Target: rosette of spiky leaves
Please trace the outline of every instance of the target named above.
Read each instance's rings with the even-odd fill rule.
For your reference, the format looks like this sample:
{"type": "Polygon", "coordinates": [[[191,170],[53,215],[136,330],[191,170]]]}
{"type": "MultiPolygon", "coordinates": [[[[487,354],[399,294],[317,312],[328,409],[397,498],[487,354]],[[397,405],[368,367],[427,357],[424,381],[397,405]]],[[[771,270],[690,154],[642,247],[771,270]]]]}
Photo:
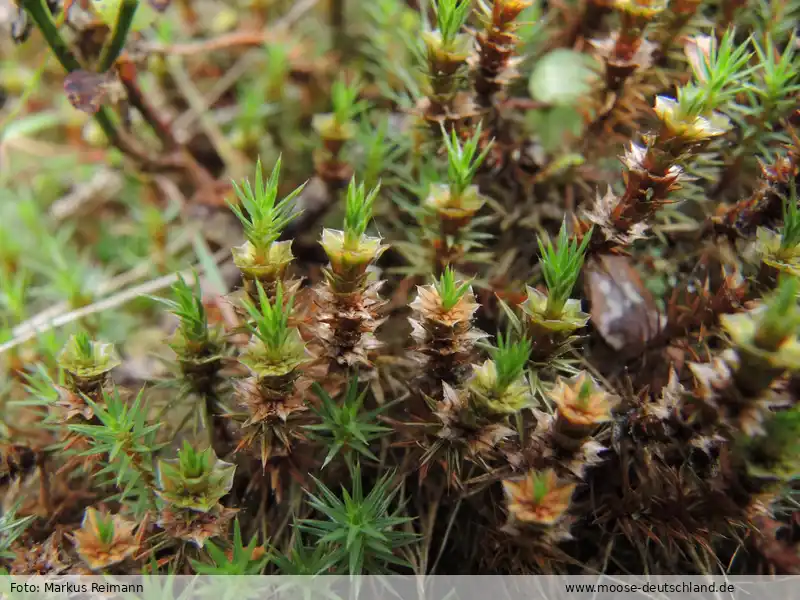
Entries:
{"type": "Polygon", "coordinates": [[[281,158],[279,157],[268,179],[264,181],[260,159],[256,165],[255,188],[246,179],[240,184],[233,183],[235,193],[242,206],[231,204],[231,209],[243,225],[246,242],[232,250],[234,261],[243,274],[247,291],[251,297],[255,296],[254,284],[258,280],[271,294],[276,282],[283,279],[286,269],[294,258],[291,250],[292,240],[277,241],[285,227],[301,213],[295,207],[294,201],[306,186],[302,185],[282,199],[278,201],[278,190],[281,165],[281,158]]]}
{"type": "MultiPolygon", "coordinates": [[[[448,162],[446,184],[436,183],[431,185],[422,204],[422,224],[430,231],[428,235],[433,246],[435,271],[439,275],[447,265],[460,261],[481,262],[481,256],[476,253],[468,255],[469,250],[480,247],[484,234],[473,230],[478,223],[476,216],[486,202],[477,185],[473,184],[474,177],[491,149],[493,142],[485,143],[482,139],[482,123],[479,123],[470,138],[463,143],[454,129],[449,133],[442,131],[448,162]]],[[[483,257],[484,263],[489,257],[483,257]]]]}
{"type": "Polygon", "coordinates": [[[120,515],[102,513],[90,507],[86,509],[81,528],[72,533],[72,538],[79,556],[92,570],[99,570],[121,562],[130,557],[137,551],[140,545],[140,541],[134,533],[137,524],[127,520],[120,515]]]}
{"type": "Polygon", "coordinates": [[[345,212],[344,227],[344,247],[349,250],[357,249],[361,245],[362,239],[372,218],[375,200],[380,190],[380,184],[376,185],[367,195],[364,182],[356,187],[354,179],[353,184],[348,189],[345,212]]]}
{"type": "MultiPolygon", "coordinates": [[[[439,279],[434,282],[434,288],[437,294],[439,306],[442,314],[450,314],[458,305],[462,304],[471,290],[470,281],[456,282],[455,273],[453,269],[448,267],[439,279]]],[[[468,311],[467,317],[473,316],[468,311]]]]}
{"type": "Polygon", "coordinates": [[[752,56],[749,42],[738,44],[733,30],[727,30],[718,43],[714,36],[700,40],[695,46],[699,49],[690,61],[695,80],[678,88],[675,100],[661,95],[656,98],[655,111],[664,128],[663,135],[674,159],[680,157],[683,151],[724,133],[730,128],[730,120],[716,110],[730,102],[744,90],[748,75],[753,69],[747,66],[752,56]]]}
{"type": "Polygon", "coordinates": [[[502,91],[518,76],[517,67],[518,60],[513,59],[519,39],[516,33],[519,26],[517,20],[523,11],[533,5],[532,0],[478,0],[478,8],[483,27],[476,35],[477,56],[472,58],[476,94],[479,104],[484,107],[491,107],[498,93],[502,91]]]}
{"type": "Polygon", "coordinates": [[[566,223],[562,223],[556,247],[549,238],[545,243],[538,239],[540,254],[540,263],[547,290],[547,300],[543,316],[547,320],[562,320],[566,314],[577,326],[584,326],[586,321],[581,318],[576,320],[570,313],[575,312],[567,309],[570,300],[570,296],[580,274],[591,232],[580,242],[574,237],[570,237],[567,232],[566,223]]]}
{"type": "Polygon", "coordinates": [[[797,479],[800,472],[800,408],[796,406],[789,409],[777,411],[769,416],[764,423],[764,434],[756,437],[743,437],[740,441],[742,451],[745,457],[748,473],[751,477],[768,482],[775,481],[791,481],[797,479]]]}
{"type": "Polygon", "coordinates": [[[733,347],[708,364],[691,363],[690,367],[699,385],[698,394],[701,400],[713,407],[720,421],[749,435],[755,435],[763,432],[762,423],[771,406],[785,403],[785,398],[771,387],[783,374],[800,372],[800,308],[796,300],[800,287],[796,277],[782,277],[776,291],[755,308],[747,312],[721,316],[721,324],[733,347]]]}
{"type": "Polygon", "coordinates": [[[497,334],[497,346],[491,349],[491,360],[487,360],[481,365],[476,365],[467,387],[471,406],[477,413],[494,416],[509,416],[517,413],[531,403],[531,389],[525,373],[531,350],[531,342],[524,338],[513,342],[510,335],[497,334]]]}
{"type": "Polygon", "coordinates": [[[218,459],[211,447],[201,451],[196,451],[186,439],[176,459],[170,460],[159,460],[157,465],[156,494],[165,502],[174,508],[191,510],[201,512],[210,512],[231,489],[236,466],[218,459]]]}
{"type": "Polygon", "coordinates": [[[546,243],[539,239],[540,263],[546,289],[546,293],[530,286],[527,287],[527,299],[518,306],[522,313],[520,318],[503,303],[503,307],[515,331],[529,339],[532,345],[531,360],[540,363],[549,364],[564,354],[576,340],[575,333],[587,324],[590,316],[582,311],[580,300],[570,298],[581,271],[592,231],[588,231],[580,242],[567,234],[566,225],[562,224],[556,246],[548,239],[546,243]]]}
{"type": "Polygon", "coordinates": [[[326,574],[332,574],[332,570],[337,562],[337,557],[332,553],[329,544],[314,544],[312,548],[307,547],[302,535],[297,533],[291,546],[286,553],[277,552],[272,555],[271,562],[282,575],[312,576],[326,574]]]}
{"type": "Polygon", "coordinates": [[[168,308],[170,312],[178,318],[179,322],[174,341],[172,346],[179,355],[186,355],[191,357],[206,354],[209,346],[213,344],[215,335],[209,326],[205,309],[203,304],[199,279],[195,275],[193,285],[189,285],[179,273],[176,281],[171,287],[173,298],[156,298],[159,302],[168,308]]]}
{"type": "Polygon", "coordinates": [[[312,125],[322,139],[323,149],[315,156],[317,171],[325,183],[336,185],[346,182],[352,171],[346,161],[342,159],[342,151],[346,143],[356,135],[357,131],[355,120],[358,116],[368,109],[369,103],[365,100],[358,100],[362,89],[361,83],[357,80],[348,83],[342,79],[338,79],[332,86],[331,93],[333,112],[314,116],[312,125]]]}
{"type": "Polygon", "coordinates": [[[256,440],[260,440],[260,456],[264,468],[276,451],[275,442],[280,442],[281,452],[289,448],[293,434],[287,422],[306,410],[303,394],[311,382],[300,378],[300,368],[309,361],[310,356],[298,329],[290,326],[294,297],[285,300],[282,284],[275,287],[275,299],[271,302],[259,281],[258,286],[259,308],[248,301],[243,302],[252,321],[248,326],[253,336],[239,360],[253,373],[250,377],[235,383],[236,393],[240,402],[248,411],[248,417],[244,424],[245,431],[236,451],[252,446],[256,440]]]}
{"type": "Polygon", "coordinates": [[[471,137],[463,142],[456,133],[441,132],[447,161],[446,174],[437,164],[429,163],[422,165],[418,180],[408,184],[408,190],[420,201],[410,202],[397,194],[393,200],[418,223],[418,227],[403,231],[409,241],[395,243],[395,247],[406,257],[411,265],[403,271],[427,277],[433,269],[434,276],[439,276],[447,266],[465,262],[472,264],[489,263],[492,259],[492,253],[482,249],[485,241],[493,236],[479,229],[493,220],[493,215],[477,215],[488,200],[472,182],[477,172],[490,151],[493,140],[482,140],[482,123],[478,123],[471,137]]]}
{"type": "Polygon", "coordinates": [[[279,283],[275,288],[274,301],[271,301],[260,281],[256,285],[259,305],[257,306],[245,298],[242,303],[251,320],[247,326],[252,335],[251,342],[240,358],[240,362],[249,368],[252,373],[261,381],[289,378],[304,363],[308,360],[308,354],[299,331],[296,327],[289,327],[294,304],[294,296],[284,297],[283,286],[279,283]]]}
{"type": "Polygon", "coordinates": [[[61,371],[55,379],[43,364],[38,364],[24,376],[24,388],[27,398],[23,401],[25,405],[40,411],[43,417],[36,425],[37,438],[50,445],[48,449],[52,452],[68,451],[71,455],[67,462],[71,466],[81,464],[84,471],[89,471],[100,456],[81,456],[80,451],[88,449],[88,441],[81,435],[70,430],[66,425],[70,423],[83,423],[93,420],[93,409],[84,394],[72,390],[65,386],[66,373],[61,371]]]}
{"type": "Polygon", "coordinates": [[[313,124],[324,140],[346,140],[352,138],[355,132],[353,128],[353,119],[368,109],[369,103],[365,100],[359,100],[359,96],[362,90],[362,85],[357,79],[349,83],[340,78],[335,81],[331,88],[331,100],[333,109],[332,113],[316,116],[313,124]]]}
{"type": "Polygon", "coordinates": [[[92,340],[84,330],[71,336],[57,358],[59,366],[67,375],[67,385],[75,392],[90,395],[96,395],[106,381],[109,373],[117,366],[121,364],[121,359],[112,344],[92,340]]]}
{"type": "Polygon", "coordinates": [[[261,575],[269,560],[266,549],[258,544],[258,534],[254,535],[246,546],[243,541],[240,525],[238,519],[234,522],[232,546],[229,553],[212,542],[206,543],[205,548],[213,564],[194,559],[190,560],[194,572],[199,575],[261,575]]]}
{"type": "Polygon", "coordinates": [[[476,301],[469,281],[457,281],[455,273],[451,267],[447,267],[442,275],[432,285],[417,287],[417,298],[408,306],[415,312],[409,319],[412,326],[412,337],[415,343],[415,356],[420,365],[422,373],[418,383],[421,392],[429,396],[441,398],[441,381],[457,387],[464,381],[470,371],[476,342],[486,337],[485,333],[473,327],[472,322],[479,305],[476,301]]]}
{"type": "Polygon", "coordinates": [[[800,277],[800,213],[795,185],[790,185],[790,197],[783,202],[783,223],[780,232],[774,232],[762,227],[757,230],[757,247],[764,263],[780,272],[800,277]]]}
{"type": "Polygon", "coordinates": [[[445,125],[449,128],[450,124],[471,116],[476,112],[472,102],[467,95],[459,93],[466,81],[471,38],[463,30],[471,10],[471,0],[438,0],[433,4],[436,20],[436,29],[423,31],[422,41],[427,69],[429,90],[419,107],[421,117],[433,127],[434,135],[440,126],[445,125]]]}
{"type": "Polygon", "coordinates": [[[554,389],[549,392],[548,397],[556,406],[559,419],[564,421],[565,426],[560,429],[564,432],[585,437],[591,433],[593,429],[602,424],[610,421],[612,417],[612,410],[619,399],[600,388],[595,380],[586,371],[582,371],[570,379],[559,379],[554,389]]]}
{"type": "Polygon", "coordinates": [[[143,389],[131,404],[123,400],[116,389],[109,393],[104,393],[102,404],[87,398],[98,424],[67,424],[68,429],[85,437],[89,443],[89,449],[79,453],[84,456],[100,455],[105,457],[106,465],[96,474],[102,478],[110,475],[110,481],[120,491],[110,499],[123,502],[131,513],[140,518],[154,503],[153,492],[155,488],[151,456],[165,444],[157,442],[156,434],[162,423],[147,424],[147,408],[143,401],[143,389]]]}
{"type": "Polygon", "coordinates": [[[569,521],[568,514],[576,484],[561,481],[553,469],[539,472],[532,471],[519,481],[504,481],[503,485],[506,496],[509,521],[507,529],[513,532],[518,528],[526,526],[544,533],[553,541],[569,537],[568,530],[569,521]]]}
{"type": "Polygon", "coordinates": [[[553,389],[547,392],[547,397],[557,410],[553,416],[535,412],[539,423],[535,436],[537,444],[544,449],[541,454],[558,473],[566,472],[571,476],[582,477],[587,468],[599,462],[599,455],[604,447],[593,438],[597,428],[612,421],[612,410],[619,403],[619,398],[603,390],[584,370],[569,379],[559,378],[553,389]]]}
{"type": "Polygon", "coordinates": [[[348,386],[340,402],[336,402],[316,381],[312,387],[320,402],[319,406],[311,406],[321,422],[304,426],[311,432],[310,438],[323,442],[328,449],[326,456],[321,468],[325,468],[340,452],[344,451],[345,458],[349,461],[355,452],[373,460],[379,460],[369,448],[371,442],[391,431],[391,428],[375,424],[377,417],[387,406],[383,406],[371,411],[363,411],[363,405],[369,391],[368,385],[359,393],[358,384],[357,372],[350,378],[348,386]]]}
{"type": "Polygon", "coordinates": [[[442,131],[448,162],[447,178],[448,182],[449,199],[451,203],[460,203],[464,201],[464,196],[468,198],[467,202],[475,202],[476,191],[472,183],[477,171],[483,163],[491,148],[491,143],[485,144],[482,150],[482,123],[478,123],[472,136],[463,144],[455,131],[449,133],[442,131]]]}
{"type": "MultiPolygon", "coordinates": [[[[728,167],[721,176],[741,181],[753,173],[757,158],[773,158],[775,148],[791,141],[783,129],[772,126],[791,114],[797,105],[797,95],[800,90],[800,55],[796,32],[780,48],[774,41],[770,33],[766,33],[763,40],[754,37],[753,42],[757,60],[756,67],[746,85],[746,95],[747,101],[735,104],[732,116],[737,126],[739,137],[728,157],[728,167]]],[[[727,189],[731,189],[730,182],[721,182],[727,189]]]]}
{"type": "Polygon", "coordinates": [[[390,471],[381,476],[368,493],[364,494],[360,463],[350,468],[352,485],[351,492],[343,487],[341,499],[320,481],[314,478],[317,493],[306,492],[311,507],[321,515],[322,519],[305,519],[299,522],[299,529],[314,536],[319,544],[330,544],[333,548],[331,554],[338,568],[353,575],[390,573],[392,566],[409,567],[408,563],[395,553],[416,541],[417,537],[414,533],[397,530],[414,519],[402,515],[403,505],[392,507],[401,488],[394,484],[395,473],[390,471]]]}
{"type": "Polygon", "coordinates": [[[18,505],[14,505],[10,510],[6,510],[0,518],[0,558],[12,560],[16,555],[10,550],[16,541],[23,535],[32,522],[37,516],[31,515],[21,517],[17,517],[18,505]]]}
{"type": "Polygon", "coordinates": [[[181,371],[188,383],[198,391],[208,389],[221,365],[224,349],[219,328],[210,326],[202,299],[199,278],[195,277],[192,286],[179,274],[176,282],[171,286],[172,298],[153,297],[157,301],[167,307],[170,312],[178,318],[178,326],[169,345],[176,354],[181,371]]]}
{"type": "Polygon", "coordinates": [[[781,279],[775,292],[763,300],[763,304],[750,312],[722,316],[721,321],[723,327],[732,340],[734,347],[741,356],[741,360],[751,367],[793,372],[800,369],[800,345],[797,338],[800,333],[800,308],[797,302],[800,283],[797,278],[786,276],[781,279]]]}
{"type": "Polygon", "coordinates": [[[380,183],[367,193],[364,183],[359,184],[352,177],[346,194],[343,230],[324,229],[320,242],[330,262],[330,267],[325,272],[326,279],[335,294],[348,294],[364,287],[368,267],[374,263],[388,247],[381,245],[381,238],[365,235],[372,218],[374,203],[380,191],[380,183]]]}
{"type": "Polygon", "coordinates": [[[379,312],[384,303],[378,292],[383,282],[368,283],[369,269],[388,247],[381,244],[381,238],[367,235],[366,231],[372,217],[373,206],[378,193],[379,186],[367,193],[363,184],[357,184],[353,177],[348,188],[345,207],[344,230],[323,229],[321,243],[331,263],[323,270],[324,282],[315,289],[317,309],[313,332],[329,359],[341,366],[361,364],[366,367],[372,366],[368,353],[380,345],[373,333],[384,319],[379,316],[379,312]]]}
{"type": "Polygon", "coordinates": [[[212,442],[218,445],[220,453],[226,452],[225,447],[230,435],[222,415],[225,409],[219,401],[220,387],[223,381],[219,374],[227,353],[220,325],[210,326],[203,301],[199,277],[194,273],[192,286],[179,274],[176,281],[171,287],[172,298],[151,297],[164,306],[178,319],[178,325],[169,344],[176,356],[178,374],[175,382],[179,389],[177,400],[194,393],[201,402],[197,405],[202,409],[196,414],[203,423],[212,442]]]}

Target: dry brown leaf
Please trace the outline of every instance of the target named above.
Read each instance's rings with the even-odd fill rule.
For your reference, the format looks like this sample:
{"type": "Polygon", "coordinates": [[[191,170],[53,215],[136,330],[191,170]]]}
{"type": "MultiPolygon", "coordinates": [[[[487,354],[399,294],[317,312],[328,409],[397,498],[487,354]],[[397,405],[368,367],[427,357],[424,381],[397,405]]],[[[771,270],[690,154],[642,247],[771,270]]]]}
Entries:
{"type": "Polygon", "coordinates": [[[641,278],[628,257],[617,255],[601,255],[588,262],[585,270],[587,292],[591,307],[591,322],[606,342],[615,350],[629,352],[636,352],[657,335],[663,327],[663,320],[653,297],[644,285],[641,278]]]}

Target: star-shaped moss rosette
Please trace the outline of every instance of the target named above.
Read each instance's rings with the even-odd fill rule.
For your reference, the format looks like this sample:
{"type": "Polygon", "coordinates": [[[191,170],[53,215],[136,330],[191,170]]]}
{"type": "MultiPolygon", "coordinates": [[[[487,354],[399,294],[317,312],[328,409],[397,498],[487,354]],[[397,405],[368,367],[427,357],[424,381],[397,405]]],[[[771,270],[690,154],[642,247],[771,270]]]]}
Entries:
{"type": "Polygon", "coordinates": [[[456,360],[460,360],[471,351],[476,342],[489,335],[471,326],[474,316],[479,307],[469,281],[457,281],[453,269],[447,266],[441,277],[431,285],[417,287],[417,296],[409,305],[414,315],[408,318],[412,328],[412,336],[417,345],[417,350],[428,358],[421,360],[422,364],[431,361],[445,361],[450,357],[456,360]]]}
{"type": "Polygon", "coordinates": [[[757,235],[756,248],[764,263],[779,271],[796,277],[800,275],[800,208],[798,204],[796,186],[791,186],[789,196],[783,203],[782,227],[780,231],[774,231],[764,228],[758,228],[757,235]]]}
{"type": "Polygon", "coordinates": [[[519,306],[523,313],[527,316],[529,324],[539,332],[543,330],[555,333],[569,334],[585,326],[590,319],[590,315],[581,311],[581,301],[576,299],[569,299],[565,301],[558,317],[553,317],[548,314],[548,295],[530,286],[527,286],[527,299],[519,306]]]}
{"type": "Polygon", "coordinates": [[[747,369],[743,365],[739,352],[733,349],[728,349],[708,363],[689,363],[689,367],[696,382],[694,394],[697,398],[709,406],[716,414],[716,419],[727,428],[733,428],[748,436],[764,435],[764,420],[773,410],[786,404],[787,400],[786,395],[772,387],[776,380],[783,373],[783,369],[776,369],[760,364],[751,364],[747,369]]]}
{"type": "Polygon", "coordinates": [[[83,561],[93,570],[99,570],[121,562],[130,557],[137,551],[140,545],[140,541],[134,533],[137,525],[117,514],[110,514],[102,513],[91,507],[86,509],[81,528],[73,532],[71,536],[77,552],[83,561]]]}
{"type": "Polygon", "coordinates": [[[258,378],[272,378],[286,376],[311,360],[311,356],[307,349],[300,333],[295,327],[286,332],[286,337],[277,345],[272,345],[259,338],[253,338],[238,360],[247,367],[258,378]]]}
{"type": "Polygon", "coordinates": [[[380,190],[380,183],[368,192],[364,183],[359,183],[352,177],[346,192],[344,223],[341,230],[324,229],[320,242],[330,262],[322,271],[324,280],[314,288],[315,319],[309,331],[315,340],[315,355],[327,358],[330,365],[337,372],[359,365],[364,373],[371,372],[375,350],[381,345],[374,333],[385,320],[380,313],[385,302],[380,296],[379,291],[384,281],[370,281],[371,268],[388,247],[383,245],[380,237],[366,234],[373,217],[373,207],[380,190]]]}
{"type": "Polygon", "coordinates": [[[218,459],[212,448],[197,452],[186,440],[176,459],[159,460],[157,466],[157,487],[156,494],[165,502],[174,508],[206,512],[217,506],[219,502],[231,489],[236,466],[218,459]]]}
{"type": "Polygon", "coordinates": [[[234,263],[245,276],[253,280],[265,282],[276,281],[282,279],[288,267],[294,259],[291,241],[274,242],[265,247],[259,248],[247,240],[245,243],[232,249],[234,263]]]}
{"type": "Polygon", "coordinates": [[[330,151],[336,151],[348,141],[355,137],[357,130],[355,124],[349,121],[344,122],[340,122],[337,118],[335,113],[316,114],[312,119],[312,126],[324,141],[326,148],[330,151]]]}
{"type": "MultiPolygon", "coordinates": [[[[278,189],[282,161],[279,157],[268,179],[264,180],[260,159],[257,163],[254,186],[247,180],[233,184],[234,192],[240,204],[229,206],[243,226],[246,242],[242,245],[232,249],[234,262],[243,274],[246,284],[253,288],[253,282],[259,281],[270,291],[275,282],[282,279],[288,266],[294,258],[291,251],[291,241],[278,242],[282,232],[300,213],[295,206],[295,200],[304,188],[303,184],[278,201],[278,189]]],[[[255,297],[255,289],[247,289],[251,296],[255,297]]]]}
{"type": "Polygon", "coordinates": [[[526,378],[522,376],[504,387],[500,387],[497,383],[498,379],[497,366],[494,361],[488,360],[481,365],[474,366],[473,376],[469,383],[470,401],[478,410],[499,415],[508,415],[515,414],[530,404],[531,400],[530,388],[526,378]]]}
{"type": "Polygon", "coordinates": [[[752,437],[744,437],[741,441],[747,462],[747,471],[750,476],[761,480],[786,482],[796,480],[800,475],[800,410],[795,406],[790,409],[778,411],[771,414],[764,424],[763,435],[752,437]]]}
{"type": "Polygon", "coordinates": [[[333,153],[337,153],[345,143],[356,135],[357,129],[354,120],[358,115],[368,108],[368,101],[358,99],[363,87],[357,79],[349,83],[342,79],[338,79],[331,87],[331,96],[333,111],[329,113],[315,115],[312,120],[312,126],[322,138],[327,150],[333,153]]]}
{"type": "Polygon", "coordinates": [[[113,344],[91,340],[85,332],[82,332],[71,336],[63,349],[57,358],[59,366],[73,378],[79,386],[83,383],[91,383],[103,378],[109,372],[121,364],[121,360],[113,344]]]}
{"type": "Polygon", "coordinates": [[[796,277],[800,276],[800,245],[789,246],[785,244],[781,233],[764,228],[758,228],[756,234],[756,249],[763,263],[779,271],[796,277]]]}
{"type": "Polygon", "coordinates": [[[410,303],[409,308],[418,313],[422,320],[429,321],[435,324],[434,329],[451,331],[458,328],[462,328],[469,324],[480,305],[475,301],[475,297],[469,282],[456,282],[453,271],[449,266],[438,281],[431,285],[417,286],[417,297],[410,303]]]}
{"type": "Polygon", "coordinates": [[[308,408],[305,401],[305,393],[311,384],[311,380],[291,372],[284,377],[268,378],[259,381],[257,377],[252,377],[233,383],[240,406],[246,408],[250,417],[243,423],[243,427],[265,423],[287,422],[294,414],[305,412],[308,408]]]}
{"type": "Polygon", "coordinates": [[[750,368],[784,371],[788,370],[794,372],[800,371],[800,342],[797,335],[800,330],[800,308],[797,303],[797,295],[800,288],[798,280],[792,277],[786,277],[780,282],[777,290],[772,296],[765,299],[762,304],[748,312],[722,316],[720,320],[724,330],[731,340],[743,364],[750,368]]]}
{"type": "Polygon", "coordinates": [[[453,195],[450,184],[435,184],[430,186],[428,195],[424,201],[423,206],[451,227],[456,229],[466,226],[486,203],[486,197],[482,195],[476,185],[469,185],[457,195],[453,195]]]}
{"type": "Polygon", "coordinates": [[[196,274],[192,286],[180,275],[171,288],[171,298],[152,297],[158,302],[168,308],[170,312],[178,318],[178,325],[170,341],[169,345],[175,353],[183,373],[199,376],[205,373],[214,373],[221,365],[221,361],[225,353],[221,327],[210,325],[202,297],[199,280],[196,274]]]}
{"type": "Polygon", "coordinates": [[[664,126],[670,137],[683,139],[688,143],[695,143],[704,142],[712,138],[724,135],[732,126],[729,118],[721,113],[714,111],[704,115],[686,114],[676,99],[665,96],[656,96],[654,110],[657,116],[664,126]]]}
{"type": "Polygon", "coordinates": [[[797,338],[800,327],[800,311],[797,304],[798,281],[792,277],[781,279],[777,290],[749,312],[721,316],[721,324],[733,346],[708,363],[690,363],[690,368],[697,382],[696,396],[717,412],[719,421],[752,436],[764,435],[764,424],[774,409],[787,403],[787,394],[776,385],[785,373],[796,373],[800,371],[800,343],[797,338]]]}
{"type": "Polygon", "coordinates": [[[677,98],[657,96],[654,109],[663,126],[658,135],[658,145],[664,145],[675,158],[690,148],[700,146],[712,139],[726,133],[732,126],[729,118],[717,111],[745,89],[751,56],[750,44],[737,44],[734,31],[730,29],[718,40],[712,36],[695,38],[691,45],[694,50],[686,54],[694,75],[693,81],[677,89],[677,98]]]}
{"type": "Polygon", "coordinates": [[[494,358],[474,367],[473,374],[468,384],[468,389],[470,404],[478,413],[502,416],[514,414],[531,404],[532,397],[529,383],[524,373],[531,349],[530,341],[524,339],[516,342],[511,342],[502,336],[498,336],[498,346],[491,351],[494,358]]]}
{"type": "Polygon", "coordinates": [[[445,382],[442,386],[442,399],[438,401],[431,398],[425,398],[435,420],[434,441],[427,447],[423,460],[424,465],[441,453],[445,456],[450,473],[460,473],[462,459],[466,456],[482,460],[491,455],[502,441],[515,435],[515,431],[504,423],[504,419],[498,420],[496,415],[483,416],[476,414],[471,403],[469,390],[458,391],[445,382]]]}
{"type": "Polygon", "coordinates": [[[590,316],[580,310],[580,300],[569,299],[583,266],[586,249],[591,239],[591,229],[580,240],[567,234],[566,221],[561,226],[556,244],[549,239],[545,241],[539,239],[540,263],[547,290],[546,294],[528,285],[526,301],[522,303],[521,308],[526,318],[527,332],[536,347],[536,338],[550,334],[566,339],[573,332],[586,325],[590,316]]]}
{"type": "Polygon", "coordinates": [[[432,256],[435,272],[439,273],[449,264],[472,262],[486,262],[489,253],[473,252],[482,247],[487,236],[475,228],[484,220],[477,216],[488,200],[480,192],[478,186],[472,182],[478,170],[485,160],[494,143],[483,135],[482,123],[478,123],[467,140],[462,140],[453,128],[449,133],[441,126],[442,140],[446,149],[448,165],[445,183],[430,181],[423,187],[419,205],[411,209],[421,228],[421,244],[432,256]]]}
{"type": "Polygon", "coordinates": [[[612,411],[615,405],[619,402],[619,398],[603,390],[586,372],[583,371],[568,379],[560,378],[553,389],[547,395],[557,408],[559,417],[564,419],[576,428],[589,429],[610,421],[612,417],[612,411]]]}
{"type": "Polygon", "coordinates": [[[442,30],[422,31],[422,40],[427,51],[428,62],[432,67],[432,75],[441,74],[451,75],[464,67],[471,51],[472,41],[467,34],[459,34],[451,36],[443,35],[442,30]]]}
{"type": "Polygon", "coordinates": [[[740,353],[745,353],[748,357],[759,358],[764,364],[774,368],[796,371],[800,369],[800,344],[794,335],[782,342],[775,349],[762,348],[756,345],[757,325],[754,318],[759,313],[763,313],[763,309],[756,311],[756,315],[751,314],[723,315],[722,324],[726,332],[731,337],[740,353]]]}
{"type": "Polygon", "coordinates": [[[244,299],[243,304],[252,321],[248,326],[252,334],[251,341],[239,359],[257,378],[277,378],[287,376],[309,360],[310,356],[298,328],[288,326],[293,307],[293,296],[285,300],[282,285],[277,286],[274,301],[270,301],[262,285],[259,281],[257,285],[259,303],[259,307],[244,299]]]}
{"type": "Polygon", "coordinates": [[[421,36],[423,47],[427,57],[428,82],[430,86],[430,99],[434,104],[447,105],[458,91],[458,85],[467,68],[467,60],[472,49],[472,38],[462,30],[471,11],[471,2],[467,0],[438,0],[433,6],[436,16],[435,29],[423,31],[421,36]]]}
{"type": "Polygon", "coordinates": [[[483,137],[483,123],[478,123],[471,137],[463,142],[455,130],[450,132],[442,131],[444,145],[447,153],[448,165],[447,178],[448,194],[433,194],[434,205],[444,208],[459,208],[476,211],[484,201],[473,182],[474,177],[486,158],[493,145],[491,141],[487,144],[483,137]]]}
{"type": "Polygon", "coordinates": [[[618,30],[601,40],[591,40],[599,58],[605,63],[607,85],[610,91],[619,91],[626,81],[635,71],[647,69],[652,65],[652,59],[657,45],[644,39],[645,31],[650,23],[666,8],[668,2],[653,2],[649,0],[619,0],[611,3],[620,17],[620,25],[618,30]]]}
{"type": "Polygon", "coordinates": [[[570,506],[576,484],[560,481],[554,470],[549,470],[541,472],[530,472],[520,481],[504,481],[503,485],[507,500],[508,515],[516,522],[545,527],[550,527],[555,525],[565,517],[570,506]]]}
{"type": "Polygon", "coordinates": [[[321,243],[336,273],[341,268],[357,268],[362,265],[364,269],[369,262],[374,262],[387,249],[380,244],[381,238],[366,235],[367,229],[372,221],[374,206],[381,189],[380,182],[368,192],[364,182],[357,183],[354,176],[348,185],[345,201],[345,211],[343,227],[341,231],[328,229],[324,230],[321,243]]]}
{"type": "Polygon", "coordinates": [[[375,261],[390,247],[382,244],[382,238],[361,234],[348,245],[345,231],[330,229],[323,230],[320,242],[330,262],[329,276],[349,282],[360,278],[375,261]]]}

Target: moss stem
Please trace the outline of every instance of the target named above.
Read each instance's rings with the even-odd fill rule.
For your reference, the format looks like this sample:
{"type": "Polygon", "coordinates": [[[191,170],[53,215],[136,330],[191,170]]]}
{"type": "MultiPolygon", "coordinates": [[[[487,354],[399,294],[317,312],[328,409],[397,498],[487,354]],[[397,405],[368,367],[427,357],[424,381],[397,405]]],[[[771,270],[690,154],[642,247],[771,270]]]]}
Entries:
{"type": "MultiPolygon", "coordinates": [[[[46,0],[21,0],[21,4],[33,20],[45,39],[48,45],[64,68],[69,73],[76,71],[83,67],[72,52],[58,30],[51,13],[44,3],[46,0]]],[[[105,108],[101,107],[95,115],[96,121],[110,142],[120,147],[121,141],[113,122],[105,108]]]]}
{"type": "Polygon", "coordinates": [[[129,33],[137,10],[139,5],[139,0],[123,0],[119,7],[116,20],[111,37],[105,45],[101,54],[98,66],[98,71],[103,73],[112,68],[116,60],[122,52],[129,33]]]}
{"type": "Polygon", "coordinates": [[[34,21],[52,50],[66,71],[71,72],[82,68],[79,62],[69,49],[65,41],[60,34],[49,10],[44,3],[45,0],[21,0],[23,8],[25,9],[34,21]]]}

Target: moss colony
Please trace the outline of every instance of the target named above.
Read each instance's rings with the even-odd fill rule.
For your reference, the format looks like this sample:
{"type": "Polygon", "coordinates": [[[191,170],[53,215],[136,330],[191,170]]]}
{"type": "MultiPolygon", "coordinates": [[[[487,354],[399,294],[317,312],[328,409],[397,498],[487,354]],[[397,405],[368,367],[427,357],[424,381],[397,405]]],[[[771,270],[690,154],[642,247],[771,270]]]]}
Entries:
{"type": "Polygon", "coordinates": [[[3,105],[0,111],[0,326],[2,497],[0,560],[9,573],[317,574],[322,573],[798,573],[800,566],[796,479],[800,471],[800,212],[796,195],[800,171],[798,1],[592,0],[285,1],[20,1],[0,5],[3,105]]]}

